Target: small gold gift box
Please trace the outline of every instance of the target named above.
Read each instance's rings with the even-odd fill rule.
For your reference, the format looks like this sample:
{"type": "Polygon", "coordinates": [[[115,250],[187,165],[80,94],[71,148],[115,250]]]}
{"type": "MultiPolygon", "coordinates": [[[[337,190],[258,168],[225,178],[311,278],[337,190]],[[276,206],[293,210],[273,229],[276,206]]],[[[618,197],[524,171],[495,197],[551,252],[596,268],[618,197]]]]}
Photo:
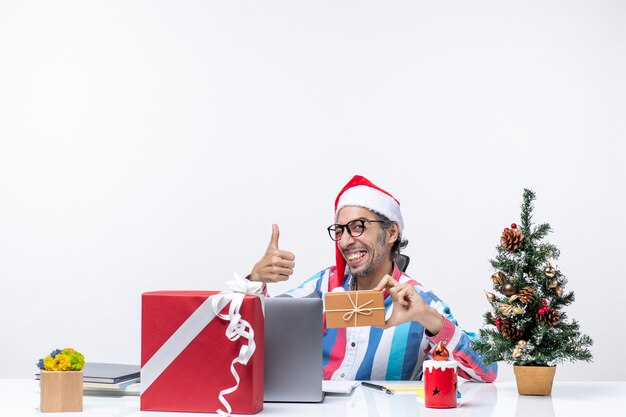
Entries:
{"type": "Polygon", "coordinates": [[[343,292],[334,292],[325,294],[325,302],[326,324],[327,328],[339,328],[365,326],[385,326],[384,296],[382,291],[345,291],[343,292]]]}

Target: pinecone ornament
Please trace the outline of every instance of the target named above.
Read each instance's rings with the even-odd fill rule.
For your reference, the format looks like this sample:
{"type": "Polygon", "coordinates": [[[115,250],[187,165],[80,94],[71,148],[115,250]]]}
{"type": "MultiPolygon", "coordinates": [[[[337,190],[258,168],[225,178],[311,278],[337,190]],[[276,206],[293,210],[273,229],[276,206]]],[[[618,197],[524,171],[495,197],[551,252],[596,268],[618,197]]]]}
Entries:
{"type": "Polygon", "coordinates": [[[554,327],[559,324],[560,320],[560,313],[557,311],[549,309],[542,314],[538,312],[536,315],[536,320],[538,324],[544,323],[552,327],[554,327]]]}
{"type": "Polygon", "coordinates": [[[505,249],[511,252],[515,252],[519,250],[522,244],[524,236],[520,229],[512,229],[506,228],[503,233],[501,237],[501,243],[505,249]]]}
{"type": "Polygon", "coordinates": [[[523,335],[523,331],[516,327],[511,320],[503,320],[501,324],[500,331],[503,337],[507,338],[511,340],[520,340],[523,335]]]}
{"type": "Polygon", "coordinates": [[[531,303],[535,298],[535,292],[532,287],[528,286],[526,286],[519,290],[520,291],[516,294],[518,295],[518,300],[527,305],[531,303]]]}

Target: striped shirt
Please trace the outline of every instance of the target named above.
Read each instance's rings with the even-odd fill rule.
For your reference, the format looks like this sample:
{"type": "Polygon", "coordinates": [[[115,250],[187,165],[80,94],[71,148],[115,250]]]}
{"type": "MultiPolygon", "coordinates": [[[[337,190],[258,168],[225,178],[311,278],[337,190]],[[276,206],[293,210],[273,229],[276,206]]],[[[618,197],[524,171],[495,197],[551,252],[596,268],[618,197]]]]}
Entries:
{"type": "MultiPolygon", "coordinates": [[[[453,358],[459,362],[458,374],[465,379],[487,382],[493,382],[497,375],[497,364],[484,365],[478,352],[471,349],[471,342],[477,338],[476,334],[464,331],[459,327],[448,306],[444,303],[432,292],[402,272],[395,265],[393,276],[399,283],[411,283],[427,304],[436,309],[444,318],[444,325],[437,335],[431,336],[419,322],[406,323],[387,329],[372,327],[327,328],[324,322],[323,351],[323,364],[324,380],[421,380],[423,371],[422,367],[423,361],[431,358],[430,353],[434,346],[442,340],[447,340],[446,347],[452,354],[453,358]]],[[[301,298],[316,297],[324,299],[323,294],[328,292],[328,280],[335,267],[331,267],[320,272],[304,282],[301,286],[282,295],[301,298]]],[[[393,307],[392,298],[385,292],[384,304],[386,319],[390,317],[393,307]]],[[[342,286],[333,291],[347,291],[351,289],[352,275],[346,275],[342,286]]]]}

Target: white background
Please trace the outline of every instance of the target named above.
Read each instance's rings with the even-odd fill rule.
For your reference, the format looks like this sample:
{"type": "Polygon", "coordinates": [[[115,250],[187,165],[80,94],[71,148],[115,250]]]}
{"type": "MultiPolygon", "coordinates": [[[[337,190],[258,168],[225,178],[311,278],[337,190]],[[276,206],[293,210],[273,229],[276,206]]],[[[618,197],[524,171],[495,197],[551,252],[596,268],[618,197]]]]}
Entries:
{"type": "MultiPolygon", "coordinates": [[[[246,274],[265,250],[274,221],[281,227],[280,246],[297,254],[296,274],[290,282],[272,287],[272,294],[286,290],[333,262],[334,251],[325,229],[332,221],[332,206],[338,190],[356,173],[364,175],[399,198],[406,224],[410,275],[434,290],[448,303],[464,328],[477,330],[488,307],[483,291],[490,288],[491,264],[502,229],[518,219],[524,186],[537,192],[535,221],[550,223],[555,231],[549,238],[563,253],[557,263],[576,295],[576,303],[566,310],[594,340],[594,362],[559,366],[556,380],[625,380],[624,338],[626,174],[623,161],[626,121],[626,5],[619,1],[518,2],[408,1],[0,1],[0,332],[0,377],[32,377],[36,361],[55,347],[75,347],[86,354],[87,360],[140,363],[140,296],[143,291],[171,289],[222,289],[234,272],[246,274]]],[[[501,364],[501,381],[513,378],[509,365],[501,364]]]]}

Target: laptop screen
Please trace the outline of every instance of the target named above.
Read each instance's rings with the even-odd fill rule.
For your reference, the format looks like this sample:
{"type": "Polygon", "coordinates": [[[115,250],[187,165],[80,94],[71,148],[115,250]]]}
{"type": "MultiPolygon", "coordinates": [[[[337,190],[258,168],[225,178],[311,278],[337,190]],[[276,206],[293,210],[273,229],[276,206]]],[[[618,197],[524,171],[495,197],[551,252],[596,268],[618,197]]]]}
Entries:
{"type": "Polygon", "coordinates": [[[265,299],[265,380],[264,401],[271,402],[318,402],[323,400],[322,383],[322,300],[317,298],[303,298],[278,297],[265,299]]]}

